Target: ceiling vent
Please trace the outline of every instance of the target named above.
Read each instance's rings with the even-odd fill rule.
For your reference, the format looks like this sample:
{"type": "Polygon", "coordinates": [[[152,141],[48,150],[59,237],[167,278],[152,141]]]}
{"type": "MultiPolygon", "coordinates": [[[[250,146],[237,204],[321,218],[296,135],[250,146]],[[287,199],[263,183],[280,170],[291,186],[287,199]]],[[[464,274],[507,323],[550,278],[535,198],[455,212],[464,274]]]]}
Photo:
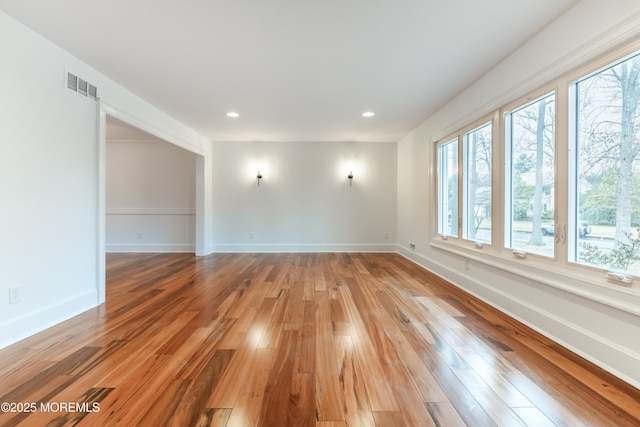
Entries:
{"type": "Polygon", "coordinates": [[[66,74],[66,88],[82,96],[91,100],[96,101],[98,96],[97,91],[97,87],[89,83],[85,80],[72,73],[67,71],[66,74]]]}

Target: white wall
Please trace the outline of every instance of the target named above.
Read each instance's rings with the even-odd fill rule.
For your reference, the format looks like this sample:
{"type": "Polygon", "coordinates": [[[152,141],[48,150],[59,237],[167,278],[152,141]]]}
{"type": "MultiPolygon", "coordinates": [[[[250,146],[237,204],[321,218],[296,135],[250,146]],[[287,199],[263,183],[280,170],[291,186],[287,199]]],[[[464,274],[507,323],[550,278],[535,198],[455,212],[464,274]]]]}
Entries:
{"type": "Polygon", "coordinates": [[[195,252],[195,177],[196,155],[172,144],[159,140],[111,140],[107,137],[106,200],[106,252],[195,252]]]}
{"type": "Polygon", "coordinates": [[[62,84],[67,58],[32,34],[28,34],[16,23],[0,13],[0,56],[3,64],[0,68],[0,282],[0,346],[69,314],[96,304],[95,271],[96,216],[95,211],[95,137],[96,121],[95,104],[65,91],[62,84]],[[22,303],[9,305],[8,290],[11,286],[21,286],[22,303]],[[44,317],[41,322],[34,319],[41,311],[44,317]]]}
{"type": "Polygon", "coordinates": [[[636,386],[640,386],[640,293],[637,288],[630,289],[570,278],[559,272],[546,271],[515,261],[492,259],[473,249],[455,252],[440,249],[434,235],[436,220],[433,207],[436,199],[434,184],[434,142],[530,91],[640,33],[640,2],[627,0],[602,1],[584,0],[484,76],[399,142],[398,153],[398,236],[399,252],[517,318],[636,386]],[[409,250],[409,242],[416,243],[416,251],[409,250]]]}
{"type": "Polygon", "coordinates": [[[395,250],[396,234],[396,165],[396,143],[381,143],[331,142],[327,143],[263,142],[227,143],[213,143],[214,238],[216,251],[384,251],[395,250]],[[352,169],[354,176],[353,185],[349,186],[347,175],[352,169]],[[256,176],[259,169],[264,176],[258,188],[256,176]]]}
{"type": "MultiPolygon", "coordinates": [[[[122,115],[147,125],[147,131],[153,130],[206,157],[203,166],[210,175],[210,145],[207,140],[124,89],[5,14],[0,12],[0,138],[0,348],[94,306],[99,302],[98,212],[99,148],[97,141],[97,105],[69,91],[63,86],[65,67],[98,87],[101,98],[122,115]],[[9,305],[9,288],[13,286],[21,286],[22,302],[9,305]]],[[[210,196],[201,203],[210,207],[210,196]]]]}

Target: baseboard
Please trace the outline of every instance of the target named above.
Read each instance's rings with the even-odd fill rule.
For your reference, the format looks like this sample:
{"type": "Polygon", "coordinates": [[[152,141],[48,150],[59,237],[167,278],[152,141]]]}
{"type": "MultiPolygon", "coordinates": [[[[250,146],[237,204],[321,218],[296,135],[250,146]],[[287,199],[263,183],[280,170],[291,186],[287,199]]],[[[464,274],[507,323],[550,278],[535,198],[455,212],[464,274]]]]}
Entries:
{"type": "Polygon", "coordinates": [[[22,340],[84,312],[97,306],[97,292],[93,290],[75,296],[54,304],[38,309],[31,311],[5,322],[0,325],[0,336],[2,340],[0,344],[1,349],[22,340]]]}
{"type": "Polygon", "coordinates": [[[106,244],[106,253],[124,253],[128,252],[139,253],[191,253],[195,252],[195,244],[186,243],[182,244],[106,244]]]}
{"type": "Polygon", "coordinates": [[[397,252],[404,257],[460,288],[568,349],[637,388],[640,388],[640,374],[637,369],[640,364],[640,355],[618,343],[612,341],[604,337],[593,333],[584,327],[570,322],[555,314],[517,298],[475,278],[435,262],[424,256],[399,245],[397,252]]]}
{"type": "Polygon", "coordinates": [[[219,253],[281,253],[314,252],[318,253],[329,252],[374,252],[391,253],[396,252],[397,245],[393,244],[217,244],[212,246],[212,252],[219,253]]]}
{"type": "Polygon", "coordinates": [[[125,215],[131,216],[134,215],[145,215],[149,216],[154,215],[162,215],[166,216],[179,215],[186,215],[195,216],[195,208],[106,208],[106,216],[125,215]]]}

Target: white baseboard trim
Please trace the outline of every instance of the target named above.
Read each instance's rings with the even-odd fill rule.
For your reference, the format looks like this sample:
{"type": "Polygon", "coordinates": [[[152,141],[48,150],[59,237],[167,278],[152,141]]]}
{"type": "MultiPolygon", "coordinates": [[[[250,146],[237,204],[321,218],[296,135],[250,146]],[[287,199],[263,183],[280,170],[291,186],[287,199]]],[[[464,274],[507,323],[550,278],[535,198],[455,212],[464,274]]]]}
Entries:
{"type": "Polygon", "coordinates": [[[97,294],[96,290],[91,290],[86,292],[53,304],[31,311],[0,324],[0,349],[8,346],[42,331],[82,313],[97,306],[97,294]]]}
{"type": "Polygon", "coordinates": [[[593,363],[637,388],[640,388],[640,374],[637,369],[640,364],[640,355],[629,349],[600,335],[595,334],[581,326],[567,321],[559,316],[519,299],[475,278],[435,262],[424,256],[402,246],[398,246],[398,253],[411,261],[480,299],[490,305],[593,363]]]}
{"type": "Polygon", "coordinates": [[[106,208],[106,216],[127,215],[145,215],[149,216],[156,215],[186,215],[195,216],[195,208],[106,208]]]}
{"type": "Polygon", "coordinates": [[[372,252],[391,253],[396,252],[397,245],[393,244],[217,244],[212,247],[213,253],[281,253],[314,252],[318,253],[329,252],[372,252]]]}
{"type": "Polygon", "coordinates": [[[195,244],[186,243],[182,244],[106,244],[106,253],[125,253],[129,252],[138,253],[195,253],[195,244]]]}

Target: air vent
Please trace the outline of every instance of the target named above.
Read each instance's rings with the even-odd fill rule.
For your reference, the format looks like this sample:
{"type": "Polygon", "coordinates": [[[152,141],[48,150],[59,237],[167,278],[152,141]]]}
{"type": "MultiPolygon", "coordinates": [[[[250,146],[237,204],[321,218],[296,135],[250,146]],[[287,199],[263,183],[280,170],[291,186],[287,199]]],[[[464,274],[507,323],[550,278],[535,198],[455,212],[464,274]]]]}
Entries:
{"type": "Polygon", "coordinates": [[[87,89],[88,84],[87,82],[81,79],[79,79],[78,82],[78,93],[79,93],[84,96],[87,96],[88,88],[87,89]]]}
{"type": "Polygon", "coordinates": [[[85,80],[72,73],[67,71],[66,76],[66,88],[86,98],[96,101],[98,96],[97,87],[89,83],[85,80]]]}
{"type": "Polygon", "coordinates": [[[67,73],[67,88],[75,92],[77,92],[77,83],[78,77],[70,73],[67,73]]]}

